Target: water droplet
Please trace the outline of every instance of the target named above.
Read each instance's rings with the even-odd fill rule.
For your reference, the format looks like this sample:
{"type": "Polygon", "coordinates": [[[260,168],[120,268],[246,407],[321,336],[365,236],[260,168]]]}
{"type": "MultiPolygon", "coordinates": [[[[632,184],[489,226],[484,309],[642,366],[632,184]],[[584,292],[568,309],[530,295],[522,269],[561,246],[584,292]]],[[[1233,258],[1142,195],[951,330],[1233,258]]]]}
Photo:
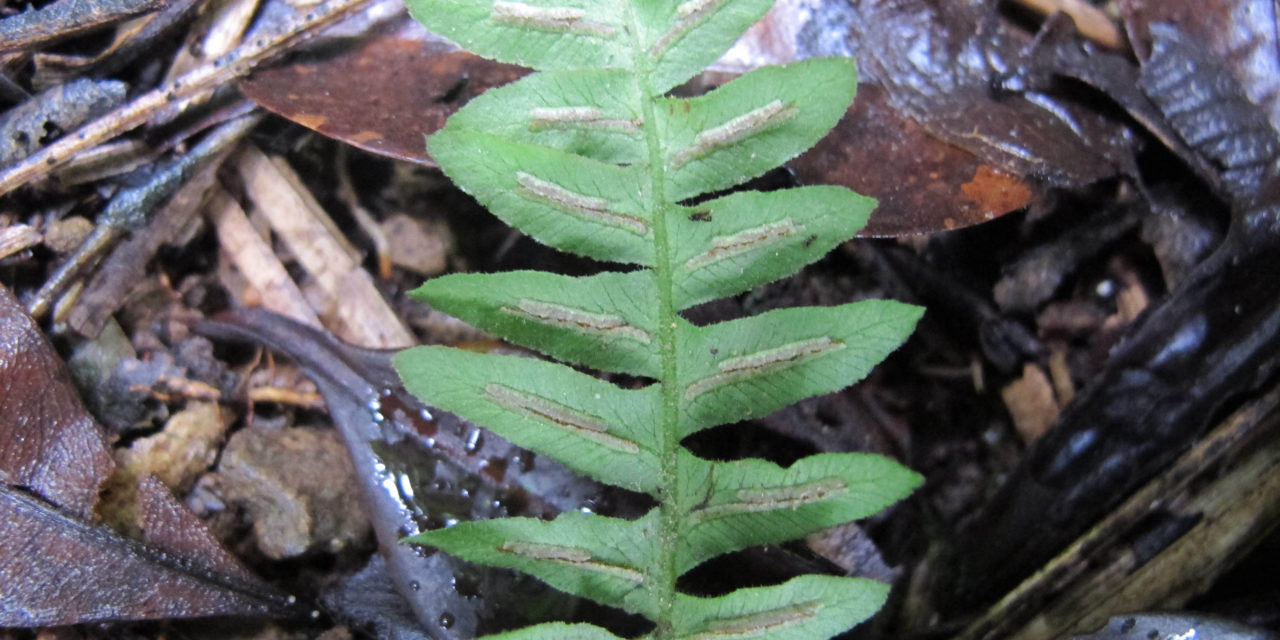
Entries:
{"type": "Polygon", "coordinates": [[[286,599],[287,604],[292,605],[297,603],[297,598],[293,595],[289,595],[286,599]]]}
{"type": "Polygon", "coordinates": [[[447,518],[444,522],[444,527],[447,528],[455,526],[459,523],[459,520],[455,518],[447,518]]]}
{"type": "Polygon", "coordinates": [[[481,429],[474,429],[468,433],[464,449],[467,455],[474,455],[483,444],[483,435],[481,429]]]}
{"type": "Polygon", "coordinates": [[[449,612],[444,612],[439,617],[438,622],[440,627],[446,629],[452,628],[455,622],[454,616],[449,612]]]}
{"type": "Polygon", "coordinates": [[[411,580],[408,584],[410,589],[415,592],[420,590],[421,586],[419,582],[415,580],[411,580]]]}
{"type": "Polygon", "coordinates": [[[987,444],[994,445],[998,444],[1002,438],[1002,433],[999,427],[993,426],[984,431],[982,434],[982,438],[987,444]]]}
{"type": "Polygon", "coordinates": [[[419,417],[423,420],[428,421],[433,421],[434,417],[427,408],[422,408],[419,413],[419,417]]]}
{"type": "Polygon", "coordinates": [[[526,473],[531,472],[535,467],[535,454],[529,451],[525,451],[516,455],[512,460],[514,464],[521,472],[526,473]]]}
{"type": "Polygon", "coordinates": [[[412,480],[408,474],[398,474],[398,484],[401,495],[405,500],[413,501],[415,497],[414,489],[412,484],[412,480]]]}
{"type": "Polygon", "coordinates": [[[379,395],[382,397],[390,397],[392,394],[392,390],[389,388],[383,388],[379,390],[379,395]]]}

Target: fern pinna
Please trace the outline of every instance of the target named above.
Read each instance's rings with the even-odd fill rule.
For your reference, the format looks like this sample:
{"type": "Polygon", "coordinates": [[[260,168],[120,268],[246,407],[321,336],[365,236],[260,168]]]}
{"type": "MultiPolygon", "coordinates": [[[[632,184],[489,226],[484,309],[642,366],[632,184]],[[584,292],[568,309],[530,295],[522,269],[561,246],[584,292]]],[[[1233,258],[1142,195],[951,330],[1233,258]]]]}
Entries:
{"type": "MultiPolygon", "coordinates": [[[[907,337],[921,311],[892,301],[868,301],[826,308],[790,308],[708,326],[693,326],[679,312],[789,275],[849,238],[863,225],[875,202],[839,187],[813,186],[766,193],[745,191],[689,205],[699,195],[733,187],[790,159],[819,140],[848,108],[856,87],[855,66],[849,59],[818,59],[753,71],[700,98],[682,99],[665,95],[721,55],[772,3],[766,0],[409,0],[412,13],[430,29],[481,55],[540,71],[474,99],[428,141],[429,151],[447,175],[506,222],[557,249],[640,268],[577,278],[536,271],[452,275],[427,282],[414,295],[481,328],[567,363],[635,376],[651,383],[627,390],[552,361],[422,346],[398,354],[396,365],[411,392],[602,482],[651,495],[658,505],[636,521],[570,511],[551,521],[518,517],[463,523],[410,538],[473,562],[519,569],[563,590],[652,619],[652,639],[821,638],[843,632],[879,609],[887,587],[864,579],[808,575],[774,586],[738,590],[714,599],[679,593],[676,578],[711,557],[755,545],[781,542],[877,512],[915,488],[919,476],[887,459],[865,454],[816,454],[785,468],[763,460],[709,461],[683,448],[681,439],[716,425],[759,417],[806,397],[836,391],[859,379],[907,337]]],[[[510,638],[615,638],[597,626],[551,623],[504,634],[510,638]]]]}

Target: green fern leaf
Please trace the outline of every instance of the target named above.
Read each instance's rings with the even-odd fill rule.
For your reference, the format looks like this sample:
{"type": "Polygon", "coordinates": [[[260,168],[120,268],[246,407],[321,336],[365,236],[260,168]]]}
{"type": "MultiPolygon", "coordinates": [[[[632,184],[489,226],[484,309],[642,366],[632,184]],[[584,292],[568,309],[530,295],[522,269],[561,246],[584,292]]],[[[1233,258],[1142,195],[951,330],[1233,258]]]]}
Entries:
{"type": "Polygon", "coordinates": [[[621,638],[593,625],[582,624],[546,623],[508,632],[486,636],[491,640],[621,640],[621,638]]]}
{"type": "Polygon", "coordinates": [[[468,103],[466,108],[450,118],[449,127],[458,130],[483,131],[508,140],[535,144],[606,162],[629,164],[645,161],[648,152],[642,130],[643,115],[640,109],[642,94],[631,72],[619,69],[576,69],[569,71],[546,71],[530,75],[510,84],[490,90],[468,103]]]}
{"type": "Polygon", "coordinates": [[[521,357],[474,353],[440,347],[417,347],[397,356],[397,367],[410,392],[478,424],[485,425],[520,446],[557,459],[574,470],[602,481],[636,491],[656,493],[659,485],[658,434],[658,389],[652,386],[638,390],[626,390],[562,366],[521,357]]]}
{"type": "Polygon", "coordinates": [[[432,30],[483,56],[504,62],[540,69],[611,67],[626,67],[631,58],[625,0],[596,1],[592,0],[558,3],[509,1],[419,0],[407,3],[413,16],[432,30]]]}
{"type": "Polygon", "coordinates": [[[649,195],[643,188],[647,177],[641,165],[618,166],[539,146],[508,141],[477,131],[444,129],[431,138],[428,149],[442,167],[448,166],[457,183],[509,224],[516,226],[541,242],[563,250],[603,260],[651,266],[654,262],[653,221],[644,204],[649,195]]]}
{"type": "Polygon", "coordinates": [[[864,454],[823,454],[806,457],[785,469],[767,461],[750,459],[731,462],[708,462],[685,452],[681,457],[680,476],[686,480],[679,504],[690,516],[679,533],[677,567],[682,573],[717,555],[755,545],[778,543],[807,535],[838,522],[846,522],[870,516],[904,497],[917,480],[913,473],[886,458],[864,454]]]}
{"type": "Polygon", "coordinates": [[[790,274],[819,258],[862,228],[876,202],[840,187],[811,186],[766,193],[740,192],[683,209],[670,216],[669,237],[673,253],[673,281],[676,307],[682,309],[711,300],[740,293],[790,274]]]}
{"type": "Polygon", "coordinates": [[[740,638],[766,638],[770,640],[806,640],[831,637],[848,629],[873,614],[884,603],[888,589],[883,585],[869,580],[810,575],[798,577],[777,586],[738,590],[720,598],[679,597],[676,606],[676,620],[678,628],[685,630],[675,637],[690,640],[726,640],[740,638]]]}
{"type": "Polygon", "coordinates": [[[646,517],[634,522],[578,512],[565,512],[551,522],[522,517],[460,523],[452,527],[419,534],[408,541],[435,546],[464,559],[489,565],[517,569],[534,575],[561,590],[650,617],[656,616],[658,591],[647,587],[646,568],[656,564],[659,551],[652,517],[646,517]]]}
{"type": "Polygon", "coordinates": [[[663,143],[665,190],[670,201],[677,201],[740,184],[779,165],[812,146],[834,126],[852,100],[856,89],[856,72],[853,59],[812,59],[790,65],[757,69],[703,96],[689,99],[667,98],[658,100],[656,127],[663,143]],[[814,87],[821,87],[822,99],[813,96],[814,87]]]}
{"type": "MultiPolygon", "coordinates": [[[[888,459],[862,454],[822,454],[784,468],[764,460],[703,461],[681,446],[682,438],[712,426],[759,417],[807,397],[836,391],[860,379],[909,335],[922,311],[891,301],[868,301],[832,307],[785,309],[699,328],[680,316],[680,311],[790,275],[857,233],[875,202],[838,187],[808,187],[769,193],[741,192],[690,205],[696,196],[739,185],[806,150],[824,135],[846,110],[857,84],[852,60],[822,59],[754,71],[700,98],[673,98],[664,94],[720,55],[771,4],[766,0],[531,0],[410,0],[411,11],[430,28],[483,55],[541,70],[473,101],[427,142],[431,153],[451,179],[502,218],[550,247],[636,267],[634,271],[573,277],[537,272],[451,275],[428,282],[412,294],[491,333],[569,364],[637,376],[640,387],[624,389],[554,361],[426,347],[405,350],[395,360],[408,389],[431,404],[456,413],[602,482],[651,495],[659,505],[635,522],[574,511],[549,522],[519,518],[463,523],[409,539],[475,562],[521,570],[567,592],[649,617],[655,639],[812,638],[838,634],[870,615],[883,603],[886,588],[868,580],[805,575],[780,585],[734,591],[720,598],[695,598],[675,589],[678,576],[712,557],[754,545],[782,542],[874,513],[911,492],[921,478],[888,459]]],[[[500,638],[615,638],[590,625],[548,624],[504,634],[500,638]]]]}
{"type": "Polygon", "coordinates": [[[645,303],[656,298],[656,286],[650,272],[641,271],[624,274],[607,272],[588,277],[571,277],[548,273],[527,271],[498,274],[457,274],[429,281],[413,294],[431,300],[435,308],[459,317],[465,317],[476,326],[514,342],[552,353],[562,360],[603,370],[657,378],[661,367],[655,342],[657,319],[652,306],[645,303]]]}
{"type": "Polygon", "coordinates": [[[805,398],[838,390],[861,378],[907,337],[920,315],[920,309],[896,302],[875,300],[825,308],[801,307],[775,310],[755,316],[698,328],[684,321],[677,321],[677,337],[682,347],[676,355],[678,371],[675,384],[682,417],[680,437],[730,421],[724,417],[742,420],[760,417],[805,398]]]}
{"type": "Polygon", "coordinates": [[[664,0],[641,2],[622,0],[586,0],[513,2],[504,0],[412,0],[407,3],[413,16],[432,30],[485,57],[542,70],[568,69],[617,68],[632,71],[644,68],[656,96],[691,78],[717,59],[752,24],[759,20],[772,4],[772,0],[664,0]]]}

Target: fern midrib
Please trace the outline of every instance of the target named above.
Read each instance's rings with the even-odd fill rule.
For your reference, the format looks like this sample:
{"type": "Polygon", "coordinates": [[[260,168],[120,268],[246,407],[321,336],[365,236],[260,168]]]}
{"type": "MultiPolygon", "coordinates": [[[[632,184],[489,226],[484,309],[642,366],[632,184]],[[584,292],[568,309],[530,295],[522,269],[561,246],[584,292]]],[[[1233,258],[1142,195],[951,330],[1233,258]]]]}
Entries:
{"type": "Polygon", "coordinates": [[[656,122],[657,92],[653,83],[654,61],[642,41],[642,27],[633,5],[629,10],[633,64],[641,90],[643,130],[648,149],[648,172],[650,180],[650,196],[648,204],[655,246],[654,274],[658,296],[657,323],[658,347],[661,364],[661,423],[658,430],[659,488],[659,515],[657,522],[659,545],[658,561],[648,578],[653,581],[657,607],[653,640],[662,640],[675,637],[674,616],[677,573],[676,560],[677,536],[683,516],[679,509],[680,481],[678,472],[679,436],[679,402],[677,354],[677,312],[674,301],[673,271],[670,258],[671,250],[667,228],[668,209],[665,193],[665,165],[662,140],[656,122]]]}

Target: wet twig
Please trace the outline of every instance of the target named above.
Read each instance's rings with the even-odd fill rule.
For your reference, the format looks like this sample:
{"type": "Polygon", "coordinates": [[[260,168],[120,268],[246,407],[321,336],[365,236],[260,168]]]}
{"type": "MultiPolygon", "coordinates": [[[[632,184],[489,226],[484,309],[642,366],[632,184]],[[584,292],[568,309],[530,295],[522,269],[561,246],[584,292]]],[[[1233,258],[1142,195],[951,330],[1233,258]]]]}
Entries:
{"type": "Polygon", "coordinates": [[[65,261],[26,305],[28,313],[34,318],[42,317],[61,293],[88,268],[92,265],[129,230],[140,228],[197,169],[245,135],[257,124],[261,116],[256,114],[242,117],[224,124],[210,133],[188,153],[157,172],[154,178],[143,185],[122,191],[114,197],[100,217],[98,225],[72,256],[65,261]]]}

